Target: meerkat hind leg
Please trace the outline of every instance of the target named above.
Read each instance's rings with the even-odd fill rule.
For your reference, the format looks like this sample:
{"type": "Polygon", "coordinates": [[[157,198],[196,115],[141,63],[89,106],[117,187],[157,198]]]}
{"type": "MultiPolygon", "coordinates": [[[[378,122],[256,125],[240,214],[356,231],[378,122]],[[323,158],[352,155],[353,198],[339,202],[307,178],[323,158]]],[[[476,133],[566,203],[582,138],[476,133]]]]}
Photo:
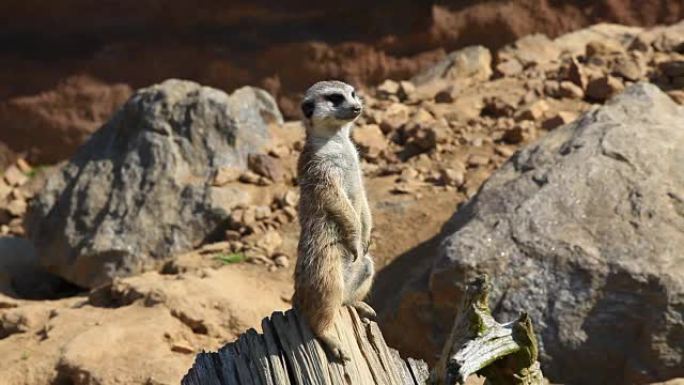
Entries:
{"type": "Polygon", "coordinates": [[[354,307],[362,318],[367,318],[369,319],[376,318],[376,313],[372,307],[363,301],[371,288],[374,272],[374,265],[372,260],[368,255],[364,256],[363,264],[358,273],[358,279],[357,281],[358,285],[352,291],[350,305],[354,307]]]}
{"type": "Polygon", "coordinates": [[[307,320],[311,329],[314,334],[334,359],[341,361],[350,360],[350,357],[342,346],[336,332],[334,323],[338,312],[343,304],[343,297],[344,286],[342,276],[339,269],[339,251],[334,248],[327,248],[323,254],[326,260],[321,261],[320,265],[308,272],[309,280],[297,288],[299,292],[296,305],[307,320]]]}

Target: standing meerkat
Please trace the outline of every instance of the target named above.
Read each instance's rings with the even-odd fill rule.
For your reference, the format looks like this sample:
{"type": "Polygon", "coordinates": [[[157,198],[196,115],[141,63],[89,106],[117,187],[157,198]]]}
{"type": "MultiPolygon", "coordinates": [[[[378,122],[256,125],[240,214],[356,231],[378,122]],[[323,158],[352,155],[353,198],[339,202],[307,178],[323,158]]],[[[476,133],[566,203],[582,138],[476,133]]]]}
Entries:
{"type": "Polygon", "coordinates": [[[295,275],[294,307],[305,317],[314,333],[334,357],[340,360],[347,360],[351,358],[342,348],[333,325],[335,316],[341,306],[348,305],[355,307],[363,317],[375,317],[375,312],[370,306],[362,301],[371,287],[374,268],[372,257],[367,253],[370,243],[372,222],[362,178],[358,153],[350,138],[350,133],[353,123],[362,111],[362,104],[353,87],[340,81],[321,81],[308,88],[301,105],[306,131],[306,140],[298,162],[298,173],[300,192],[299,217],[301,229],[295,275]]]}

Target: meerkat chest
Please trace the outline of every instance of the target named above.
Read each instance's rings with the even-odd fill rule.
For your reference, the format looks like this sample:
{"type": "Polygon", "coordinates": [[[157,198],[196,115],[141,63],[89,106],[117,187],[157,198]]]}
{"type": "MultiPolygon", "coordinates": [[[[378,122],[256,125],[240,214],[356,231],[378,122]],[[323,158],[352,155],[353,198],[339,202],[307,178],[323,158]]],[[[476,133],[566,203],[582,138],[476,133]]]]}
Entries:
{"type": "Polygon", "coordinates": [[[335,143],[334,148],[330,148],[326,149],[335,168],[337,168],[341,176],[342,187],[347,197],[355,203],[362,195],[363,186],[358,153],[352,142],[348,140],[340,143],[335,143]]]}
{"type": "Polygon", "coordinates": [[[344,168],[343,181],[346,194],[352,202],[356,202],[362,195],[363,185],[359,159],[357,151],[353,144],[350,140],[349,142],[345,144],[345,148],[344,155],[346,167],[344,168]]]}

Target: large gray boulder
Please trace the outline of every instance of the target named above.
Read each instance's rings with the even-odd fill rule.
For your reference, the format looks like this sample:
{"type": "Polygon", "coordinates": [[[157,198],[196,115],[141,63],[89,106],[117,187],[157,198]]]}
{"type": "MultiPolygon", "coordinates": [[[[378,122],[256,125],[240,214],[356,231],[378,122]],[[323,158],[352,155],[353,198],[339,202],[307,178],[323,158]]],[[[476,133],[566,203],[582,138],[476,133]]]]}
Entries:
{"type": "Polygon", "coordinates": [[[684,376],[684,110],[652,84],[636,84],[604,106],[589,112],[577,121],[552,132],[517,153],[486,182],[478,193],[445,224],[434,258],[427,268],[418,271],[383,315],[384,324],[401,346],[429,347],[422,354],[438,353],[463,295],[464,283],[483,271],[490,275],[494,286],[490,304],[497,319],[514,320],[522,310],[530,314],[539,337],[544,373],[554,382],[570,384],[640,384],[684,376]]]}
{"type": "Polygon", "coordinates": [[[49,178],[44,189],[32,202],[27,220],[29,234],[36,246],[43,265],[68,280],[84,287],[93,287],[110,281],[113,277],[138,273],[158,260],[189,249],[200,242],[226,220],[232,207],[249,199],[245,192],[231,187],[214,187],[211,182],[217,169],[226,166],[245,168],[248,154],[257,151],[269,141],[268,122],[283,122],[274,100],[264,91],[248,87],[237,90],[232,95],[188,81],[168,80],[162,83],[137,91],[116,114],[86,142],[63,168],[49,178]]]}

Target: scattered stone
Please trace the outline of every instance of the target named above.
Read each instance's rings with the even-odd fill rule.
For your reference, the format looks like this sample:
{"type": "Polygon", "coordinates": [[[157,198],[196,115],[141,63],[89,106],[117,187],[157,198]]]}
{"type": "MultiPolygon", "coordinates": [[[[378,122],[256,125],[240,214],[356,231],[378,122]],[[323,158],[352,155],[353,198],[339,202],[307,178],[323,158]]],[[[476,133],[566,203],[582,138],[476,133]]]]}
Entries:
{"type": "Polygon", "coordinates": [[[351,135],[353,140],[359,147],[363,156],[368,160],[375,160],[379,158],[382,153],[386,150],[388,143],[379,126],[375,124],[369,124],[353,128],[351,135]]]}
{"type": "Polygon", "coordinates": [[[671,77],[684,77],[684,60],[674,60],[660,63],[659,68],[666,76],[671,77]]]}
{"type": "Polygon", "coordinates": [[[516,121],[529,120],[536,121],[540,120],[549,109],[550,108],[547,102],[543,100],[538,100],[522,108],[519,113],[516,114],[515,119],[516,121]]]}
{"type": "Polygon", "coordinates": [[[588,84],[586,90],[586,96],[591,99],[602,102],[610,98],[620,92],[624,89],[624,84],[617,78],[609,75],[593,79],[588,84]]]}
{"type": "Polygon", "coordinates": [[[216,174],[213,181],[213,185],[219,187],[223,186],[229,183],[234,182],[238,180],[242,172],[239,168],[233,167],[227,166],[229,167],[221,167],[217,169],[216,174]]]}
{"type": "Polygon", "coordinates": [[[465,169],[441,168],[439,172],[441,182],[445,185],[449,186],[460,187],[464,183],[465,177],[465,169]]]}
{"type": "Polygon", "coordinates": [[[230,249],[230,242],[226,241],[212,243],[203,245],[199,250],[199,254],[215,254],[223,252],[230,249]]]}
{"type": "Polygon", "coordinates": [[[435,94],[434,99],[436,103],[452,103],[455,99],[453,94],[455,89],[453,86],[451,86],[441,90],[435,94]]]}
{"type": "Polygon", "coordinates": [[[482,115],[491,117],[496,118],[503,117],[512,116],[518,104],[508,98],[497,96],[491,96],[483,99],[483,107],[481,111],[482,115]]]}
{"type": "Polygon", "coordinates": [[[403,104],[399,103],[393,103],[385,110],[380,123],[380,127],[382,131],[386,134],[397,130],[407,123],[409,119],[409,107],[403,104]]]}
{"type": "Polygon", "coordinates": [[[377,86],[376,90],[378,94],[378,97],[387,97],[391,95],[395,95],[399,92],[400,88],[400,84],[398,82],[388,79],[383,82],[377,86]]]}
{"type": "Polygon", "coordinates": [[[23,216],[26,213],[27,209],[27,205],[28,207],[26,200],[22,199],[15,199],[11,201],[10,201],[8,205],[6,207],[7,210],[12,216],[17,217],[23,216]]]}
{"type": "Polygon", "coordinates": [[[559,83],[558,95],[562,98],[567,98],[580,100],[584,98],[584,91],[578,86],[574,83],[570,81],[563,81],[559,83]]]}
{"type": "Polygon", "coordinates": [[[401,182],[394,185],[390,192],[394,194],[416,194],[418,189],[422,186],[420,183],[414,180],[406,182],[401,182]]]}
{"type": "Polygon", "coordinates": [[[248,166],[251,171],[276,183],[281,182],[285,179],[285,173],[281,163],[277,159],[265,154],[248,154],[248,166]]]}
{"type": "Polygon", "coordinates": [[[513,58],[519,61],[523,67],[530,65],[544,65],[557,60],[560,54],[558,47],[546,36],[542,34],[529,35],[519,39],[514,43],[499,50],[499,58],[503,61],[513,59],[513,58]]]}
{"type": "Polygon", "coordinates": [[[427,126],[417,125],[407,133],[408,139],[406,143],[407,146],[412,146],[422,151],[429,151],[435,148],[438,143],[444,143],[448,137],[448,128],[440,124],[436,124],[427,126]]]}
{"type": "Polygon", "coordinates": [[[273,255],[277,249],[281,246],[283,241],[281,235],[276,231],[268,231],[259,237],[254,245],[264,251],[267,256],[273,255]]]}
{"type": "Polygon", "coordinates": [[[487,48],[480,46],[471,46],[453,52],[441,61],[422,72],[412,78],[412,83],[419,86],[443,79],[449,80],[457,82],[468,81],[481,82],[489,79],[492,73],[491,65],[492,59],[491,53],[487,48]]]}
{"type": "Polygon", "coordinates": [[[585,90],[587,86],[588,82],[588,77],[583,68],[575,58],[572,58],[569,64],[567,71],[567,79],[579,87],[583,90],[585,90]]]}
{"type": "Polygon", "coordinates": [[[279,200],[280,207],[294,207],[296,206],[299,199],[298,194],[295,190],[287,190],[282,196],[279,200]]]}
{"type": "Polygon", "coordinates": [[[172,345],[171,350],[178,353],[187,354],[194,354],[196,350],[186,343],[178,342],[177,342],[172,345]]]}
{"type": "MultiPolygon", "coordinates": [[[[239,231],[229,229],[225,231],[225,240],[229,242],[233,242],[238,241],[240,240],[242,236],[239,231]]],[[[230,244],[233,245],[233,243],[230,244]]]]}
{"type": "Polygon", "coordinates": [[[518,60],[513,58],[502,62],[498,63],[496,67],[497,73],[502,76],[513,76],[518,74],[522,72],[524,68],[518,60]]]}
{"type": "Polygon", "coordinates": [[[498,146],[495,148],[495,152],[499,155],[506,159],[510,158],[515,152],[515,149],[514,149],[510,147],[502,146],[498,146]]]}
{"type": "Polygon", "coordinates": [[[623,54],[625,53],[624,47],[617,42],[613,40],[607,39],[602,40],[598,40],[589,42],[586,46],[585,55],[590,58],[597,56],[607,56],[623,54]]]}
{"type": "Polygon", "coordinates": [[[627,80],[633,81],[637,81],[643,77],[643,70],[641,65],[639,61],[633,57],[625,56],[621,56],[617,58],[612,67],[612,73],[615,75],[627,80]]]}
{"type": "Polygon", "coordinates": [[[525,137],[524,138],[523,128],[519,125],[517,125],[505,131],[502,137],[503,141],[510,144],[518,144],[524,141],[525,137]]]}
{"type": "Polygon", "coordinates": [[[0,201],[5,199],[8,195],[9,196],[12,191],[13,190],[11,186],[6,183],[4,179],[0,179],[0,201]]]}
{"type": "Polygon", "coordinates": [[[273,259],[276,266],[283,268],[288,268],[290,264],[288,256],[284,254],[280,253],[279,253],[275,255],[273,259]]]}
{"type": "Polygon", "coordinates": [[[410,99],[415,92],[416,91],[416,87],[415,86],[412,82],[408,81],[400,81],[399,84],[399,96],[401,100],[403,100],[410,99]]]}
{"type": "Polygon", "coordinates": [[[672,101],[674,101],[680,105],[684,105],[684,90],[671,90],[666,93],[674,100],[672,101]]]}
{"type": "Polygon", "coordinates": [[[16,163],[17,166],[21,172],[25,174],[29,174],[33,169],[25,159],[20,157],[21,158],[17,158],[16,163]]]}
{"type": "Polygon", "coordinates": [[[570,123],[576,119],[577,115],[571,112],[564,111],[560,111],[555,113],[551,116],[542,122],[542,128],[546,130],[551,130],[563,125],[570,123]]]}
{"type": "Polygon", "coordinates": [[[468,157],[467,164],[470,167],[476,167],[488,165],[491,159],[487,156],[482,154],[472,154],[468,157]]]}
{"type": "Polygon", "coordinates": [[[24,173],[20,171],[19,167],[15,164],[11,164],[4,172],[4,180],[11,186],[19,186],[24,184],[28,181],[28,177],[24,173]]]}
{"type": "Polygon", "coordinates": [[[243,183],[249,184],[253,184],[257,185],[260,184],[261,179],[260,175],[259,175],[254,172],[250,170],[247,170],[242,173],[239,178],[239,181],[243,183]]]}

